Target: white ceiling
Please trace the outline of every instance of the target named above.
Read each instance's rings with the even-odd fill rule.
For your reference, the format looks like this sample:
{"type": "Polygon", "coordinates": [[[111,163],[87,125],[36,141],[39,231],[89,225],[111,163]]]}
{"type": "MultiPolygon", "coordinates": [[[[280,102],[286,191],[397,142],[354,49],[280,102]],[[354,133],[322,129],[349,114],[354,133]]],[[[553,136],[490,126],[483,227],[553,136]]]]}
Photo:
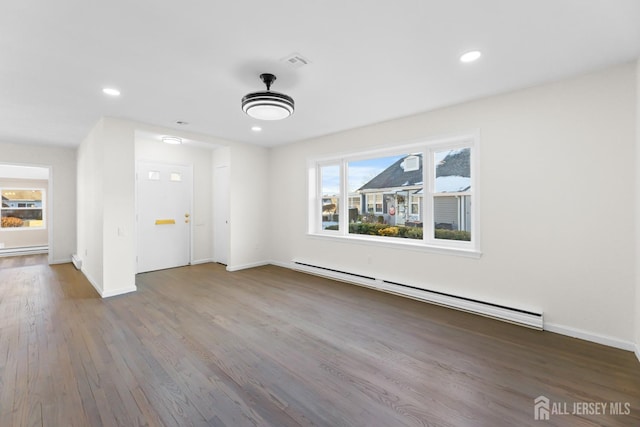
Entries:
{"type": "Polygon", "coordinates": [[[101,116],[120,117],[180,130],[268,146],[292,142],[407,115],[594,70],[640,58],[640,0],[398,0],[274,0],[270,1],[154,0],[113,0],[96,2],[84,0],[27,0],[3,2],[0,18],[0,141],[77,146],[101,116]],[[239,102],[244,94],[265,88],[257,76],[265,71],[278,75],[272,89],[294,97],[297,111],[291,118],[277,122],[262,122],[261,134],[249,130],[257,122],[242,113],[239,102]],[[295,51],[306,56],[311,64],[295,70],[280,60],[295,51]],[[462,64],[457,60],[461,52],[479,48],[484,54],[476,64],[462,64]],[[113,99],[100,93],[104,85],[120,88],[123,96],[113,99]],[[189,122],[187,126],[176,125],[178,120],[189,122]]]}

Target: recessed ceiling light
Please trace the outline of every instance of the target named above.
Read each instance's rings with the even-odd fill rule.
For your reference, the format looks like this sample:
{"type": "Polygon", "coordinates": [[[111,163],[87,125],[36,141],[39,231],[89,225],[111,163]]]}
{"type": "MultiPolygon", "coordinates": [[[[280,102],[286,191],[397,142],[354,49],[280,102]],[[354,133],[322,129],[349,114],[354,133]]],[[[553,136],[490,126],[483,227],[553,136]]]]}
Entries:
{"type": "Polygon", "coordinates": [[[253,126],[252,125],[251,130],[255,132],[259,132],[263,130],[262,129],[260,126],[253,126]]]}
{"type": "Polygon", "coordinates": [[[162,137],[162,141],[168,144],[173,144],[175,145],[182,144],[182,139],[178,137],[168,136],[164,136],[166,137],[162,137]]]}
{"type": "Polygon", "coordinates": [[[102,89],[102,92],[107,95],[116,97],[121,95],[119,94],[121,94],[119,90],[118,89],[106,87],[102,89]]]}
{"type": "Polygon", "coordinates": [[[481,57],[482,53],[479,51],[470,51],[465,53],[460,56],[460,61],[466,63],[473,62],[477,60],[481,57]]]}

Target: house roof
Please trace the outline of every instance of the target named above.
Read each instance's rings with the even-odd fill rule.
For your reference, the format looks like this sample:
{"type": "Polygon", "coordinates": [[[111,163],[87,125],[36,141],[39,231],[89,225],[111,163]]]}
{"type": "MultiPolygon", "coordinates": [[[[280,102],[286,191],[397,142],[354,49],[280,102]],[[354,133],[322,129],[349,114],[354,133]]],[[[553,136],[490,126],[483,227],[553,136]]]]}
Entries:
{"type": "Polygon", "coordinates": [[[436,167],[436,178],[441,177],[451,176],[470,177],[470,151],[468,147],[460,150],[449,153],[436,167]]]}
{"type": "MultiPolygon", "coordinates": [[[[358,191],[409,187],[423,184],[423,161],[421,153],[403,157],[384,170],[358,189],[358,191]],[[405,172],[403,165],[405,159],[410,156],[417,156],[419,159],[419,169],[405,172]]],[[[466,148],[456,151],[450,152],[436,167],[436,191],[441,192],[455,192],[467,190],[470,186],[470,150],[466,148]]]]}
{"type": "Polygon", "coordinates": [[[420,167],[416,170],[405,172],[402,166],[407,156],[401,158],[373,178],[368,182],[358,189],[358,191],[373,189],[404,187],[414,186],[423,182],[422,165],[422,156],[418,153],[420,167]]]}

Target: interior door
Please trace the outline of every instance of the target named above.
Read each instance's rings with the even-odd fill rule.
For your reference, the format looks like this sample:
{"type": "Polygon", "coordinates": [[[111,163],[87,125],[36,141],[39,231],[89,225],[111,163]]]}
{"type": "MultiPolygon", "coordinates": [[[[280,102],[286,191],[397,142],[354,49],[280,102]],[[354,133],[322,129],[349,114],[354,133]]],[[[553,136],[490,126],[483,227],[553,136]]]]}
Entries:
{"type": "Polygon", "coordinates": [[[173,165],[143,162],[137,162],[137,228],[138,232],[137,251],[137,273],[183,266],[190,263],[192,177],[192,170],[190,166],[173,165]]]}
{"type": "Polygon", "coordinates": [[[228,264],[229,241],[229,166],[220,166],[215,168],[214,173],[214,195],[215,199],[214,210],[214,261],[226,265],[228,264]]]}

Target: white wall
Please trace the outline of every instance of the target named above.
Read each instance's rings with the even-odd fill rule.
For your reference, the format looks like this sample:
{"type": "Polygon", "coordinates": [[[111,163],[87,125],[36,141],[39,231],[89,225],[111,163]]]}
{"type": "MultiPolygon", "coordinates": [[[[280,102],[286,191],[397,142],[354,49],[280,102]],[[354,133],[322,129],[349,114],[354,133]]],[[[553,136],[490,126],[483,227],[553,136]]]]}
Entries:
{"type": "MultiPolygon", "coordinates": [[[[230,211],[231,215],[230,269],[239,269],[266,262],[265,247],[268,230],[266,207],[268,183],[267,162],[267,150],[261,147],[225,141],[186,132],[177,132],[162,128],[120,119],[102,118],[82,143],[78,151],[78,252],[83,260],[83,271],[102,296],[111,296],[135,290],[135,183],[136,133],[169,134],[195,140],[218,147],[228,145],[232,174],[230,211]],[[255,209],[262,209],[264,214],[256,218],[255,209]]],[[[212,234],[198,241],[199,253],[205,256],[210,253],[212,234]]],[[[210,176],[214,156],[207,153],[206,159],[209,164],[209,171],[203,171],[198,180],[212,182],[210,176]]],[[[211,213],[208,218],[201,218],[205,229],[211,225],[211,213]]],[[[203,183],[203,189],[197,190],[212,193],[210,187],[203,183]]],[[[199,210],[206,216],[206,206],[199,206],[199,210]]],[[[203,194],[202,203],[210,205],[203,194]]],[[[141,149],[145,151],[145,143],[141,142],[141,149]]],[[[198,162],[203,169],[205,164],[198,162]]]]}
{"type": "Polygon", "coordinates": [[[22,179],[0,178],[0,189],[4,190],[9,189],[45,189],[43,204],[44,211],[45,227],[41,228],[30,229],[26,227],[22,228],[8,229],[0,229],[0,241],[4,246],[4,248],[14,248],[34,246],[48,246],[48,235],[49,221],[51,220],[48,189],[49,185],[48,180],[26,179],[22,179]]]}
{"type": "Polygon", "coordinates": [[[192,263],[210,262],[212,258],[212,245],[211,241],[212,231],[212,178],[211,149],[202,148],[187,144],[179,145],[170,145],[144,134],[136,134],[136,160],[141,161],[192,166],[193,170],[194,185],[192,218],[193,230],[192,255],[191,259],[192,263]]]}
{"type": "Polygon", "coordinates": [[[634,192],[636,203],[636,250],[635,254],[636,264],[635,317],[635,352],[640,361],[640,263],[638,260],[640,256],[640,59],[636,64],[636,155],[635,159],[636,169],[636,191],[634,192]]]}
{"type": "Polygon", "coordinates": [[[63,263],[69,261],[76,248],[76,213],[74,208],[76,204],[76,150],[67,148],[5,143],[0,143],[0,162],[7,163],[46,167],[51,167],[51,174],[52,194],[49,194],[50,199],[50,210],[49,214],[52,219],[53,234],[50,243],[49,261],[53,263],[63,263]]]}
{"type": "MultiPolygon", "coordinates": [[[[222,188],[222,185],[218,186],[214,181],[212,184],[213,192],[214,208],[212,212],[213,230],[212,238],[213,258],[215,262],[226,262],[228,266],[230,240],[231,238],[229,224],[227,228],[228,239],[217,239],[216,233],[221,232],[215,227],[224,227],[223,222],[228,221],[230,212],[230,188],[222,188]],[[227,194],[218,194],[217,191],[223,191],[227,194]],[[220,206],[221,203],[226,203],[226,206],[220,206]]],[[[223,167],[230,168],[230,147],[221,147],[212,151],[212,170],[223,167]]]]}
{"type": "Polygon", "coordinates": [[[541,86],[273,149],[270,158],[271,190],[271,235],[270,256],[276,263],[289,263],[294,257],[329,267],[509,306],[543,311],[547,329],[630,349],[634,340],[634,232],[634,199],[636,74],[635,64],[627,64],[595,73],[541,86]],[[306,161],[310,157],[398,144],[419,139],[462,133],[479,129],[481,137],[480,163],[482,258],[476,259],[313,238],[306,235],[307,207],[306,161]]]}
{"type": "Polygon", "coordinates": [[[269,220],[269,208],[271,204],[277,204],[276,200],[269,198],[269,179],[268,160],[269,152],[266,148],[245,144],[232,144],[230,149],[230,245],[228,270],[232,271],[268,263],[269,258],[268,251],[271,222],[269,220]]]}
{"type": "Polygon", "coordinates": [[[102,296],[115,295],[135,290],[134,189],[134,129],[129,122],[110,118],[102,118],[81,144],[78,151],[78,253],[83,262],[83,272],[102,296]]]}

